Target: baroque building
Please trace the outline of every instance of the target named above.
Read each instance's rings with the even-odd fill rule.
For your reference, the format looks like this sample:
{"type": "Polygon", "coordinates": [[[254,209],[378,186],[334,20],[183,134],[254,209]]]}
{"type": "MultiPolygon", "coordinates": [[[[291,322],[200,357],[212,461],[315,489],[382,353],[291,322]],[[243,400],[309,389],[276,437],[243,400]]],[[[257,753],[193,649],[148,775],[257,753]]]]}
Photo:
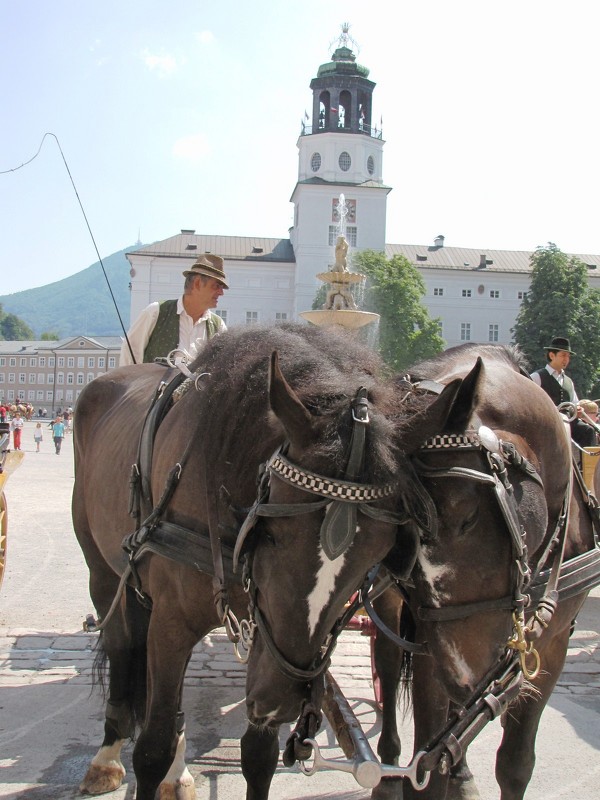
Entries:
{"type": "MultiPolygon", "coordinates": [[[[334,263],[334,246],[339,227],[338,203],[342,193],[346,203],[345,234],[352,250],[372,249],[386,252],[386,256],[403,255],[418,268],[427,289],[423,302],[432,317],[441,319],[441,333],[448,347],[466,341],[509,343],[517,313],[530,281],[530,252],[448,247],[442,234],[434,237],[430,243],[418,245],[386,243],[386,203],[391,187],[383,182],[383,132],[373,119],[373,93],[376,85],[369,77],[369,70],[357,62],[346,25],[329,62],[321,65],[309,85],[312,92],[312,112],[303,121],[298,142],[298,178],[290,198],[294,208],[294,221],[287,238],[213,236],[186,230],[129,254],[131,282],[131,320],[150,302],[179,296],[182,290],[182,272],[202,253],[214,253],[223,256],[230,289],[220,301],[218,311],[228,326],[298,319],[299,313],[311,308],[318,286],[316,275],[334,263]]],[[[588,267],[589,281],[600,288],[600,255],[576,254],[588,267]]]]}
{"type": "Polygon", "coordinates": [[[84,386],[100,375],[118,366],[120,347],[120,337],[95,337],[79,336],[56,341],[0,341],[0,404],[31,403],[36,411],[45,408],[50,415],[58,409],[74,406],[84,386]]]}

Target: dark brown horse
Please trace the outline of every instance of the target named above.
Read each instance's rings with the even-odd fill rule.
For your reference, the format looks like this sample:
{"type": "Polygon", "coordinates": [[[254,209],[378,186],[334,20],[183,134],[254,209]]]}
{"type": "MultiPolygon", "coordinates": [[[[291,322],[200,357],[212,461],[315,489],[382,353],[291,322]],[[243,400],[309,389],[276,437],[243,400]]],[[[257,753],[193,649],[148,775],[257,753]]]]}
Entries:
{"type": "MultiPolygon", "coordinates": [[[[382,380],[378,358],[345,338],[302,325],[230,332],[211,341],[193,367],[195,376],[172,407],[155,404],[148,420],[163,418],[152,443],[141,432],[149,405],[166,370],[158,365],[133,366],[114,371],[90,383],[80,397],[75,418],[75,484],[73,500],[74,527],[90,571],[90,592],[103,626],[102,641],[111,668],[104,738],[81,787],[91,794],[116,789],[125,773],[120,760],[121,747],[139,728],[133,756],[138,800],[153,800],[160,785],[160,797],[195,798],[193,781],[185,765],[185,734],[180,701],[185,670],[195,643],[226,620],[235,635],[235,622],[252,612],[246,632],[255,639],[249,653],[247,687],[248,729],[242,740],[242,765],[250,800],[266,800],[278,757],[278,729],[312,704],[316,713],[306,732],[314,730],[327,655],[321,652],[343,613],[346,600],[361,584],[370,567],[401,546],[395,508],[423,520],[419,494],[397,449],[395,388],[382,380]],[[258,499],[243,530],[244,550],[249,553],[244,591],[227,570],[227,595],[214,577],[207,534],[217,534],[229,564],[242,518],[238,510],[250,507],[256,497],[256,472],[285,441],[288,445],[265,467],[258,499]],[[167,558],[154,549],[154,538],[176,532],[194,547],[182,557],[167,558]],[[130,478],[134,486],[141,484],[142,525],[131,519],[130,478]],[[131,569],[123,594],[119,596],[121,577],[131,569]],[[125,552],[122,539],[136,530],[125,552]]],[[[448,412],[458,385],[452,385],[419,418],[415,442],[433,435],[448,412]]],[[[178,534],[170,549],[181,550],[178,534]]]]}
{"type": "MultiPolygon", "coordinates": [[[[599,554],[592,524],[595,502],[573,476],[568,430],[549,398],[522,372],[517,353],[504,347],[468,345],[448,350],[437,359],[415,367],[411,382],[398,382],[405,406],[419,407],[429,391],[461,378],[461,387],[438,436],[426,443],[414,456],[413,463],[437,511],[437,530],[420,533],[419,555],[406,592],[413,619],[415,642],[423,648],[412,656],[412,689],[415,725],[415,753],[425,750],[420,767],[431,771],[429,786],[419,792],[406,782],[403,795],[396,780],[384,779],[372,795],[379,798],[416,797],[426,800],[471,800],[480,797],[464,758],[471,737],[461,720],[490,718],[502,714],[520,686],[519,670],[508,666],[511,653],[520,653],[527,678],[524,690],[503,716],[503,736],[496,760],[496,776],[503,800],[522,799],[535,765],[535,740],[540,718],[563,667],[572,625],[591,585],[578,583],[580,573],[598,583],[599,554]],[[571,498],[569,524],[561,524],[569,494],[571,498]],[[560,573],[565,581],[553,584],[560,573]],[[553,590],[561,586],[560,598],[553,590]]],[[[388,645],[378,664],[388,697],[393,699],[400,658],[388,645]]],[[[400,754],[397,736],[387,714],[389,727],[379,749],[384,761],[392,764],[400,754]]],[[[382,612],[393,622],[400,603],[390,594],[382,612]]]]}

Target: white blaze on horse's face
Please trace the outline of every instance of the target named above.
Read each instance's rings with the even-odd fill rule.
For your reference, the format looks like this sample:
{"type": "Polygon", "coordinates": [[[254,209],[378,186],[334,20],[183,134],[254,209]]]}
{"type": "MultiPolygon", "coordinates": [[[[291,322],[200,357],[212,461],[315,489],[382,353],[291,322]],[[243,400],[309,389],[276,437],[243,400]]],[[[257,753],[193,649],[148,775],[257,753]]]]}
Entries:
{"type": "MultiPolygon", "coordinates": [[[[345,562],[345,553],[332,560],[328,560],[319,544],[319,552],[320,566],[315,577],[315,587],[307,597],[308,605],[308,621],[309,637],[313,636],[322,613],[335,589],[336,579],[341,572],[345,562]]],[[[361,529],[357,525],[357,535],[361,529]]]]}
{"type": "Polygon", "coordinates": [[[428,547],[423,545],[419,549],[418,560],[424,579],[430,590],[432,603],[438,607],[449,600],[449,593],[440,591],[439,586],[445,581],[454,577],[454,571],[446,565],[442,563],[435,563],[428,558],[428,547]]]}
{"type": "Polygon", "coordinates": [[[450,642],[442,643],[442,649],[446,651],[448,660],[449,671],[454,677],[455,682],[458,686],[473,687],[476,685],[476,677],[464,657],[456,646],[450,642]]]}

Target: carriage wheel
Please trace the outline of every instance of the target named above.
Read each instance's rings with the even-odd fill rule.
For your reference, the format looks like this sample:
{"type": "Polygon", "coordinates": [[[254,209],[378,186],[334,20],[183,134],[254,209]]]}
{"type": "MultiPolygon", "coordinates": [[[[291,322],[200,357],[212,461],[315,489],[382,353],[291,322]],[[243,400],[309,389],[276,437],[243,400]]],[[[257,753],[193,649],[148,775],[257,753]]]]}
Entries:
{"type": "Polygon", "coordinates": [[[6,555],[7,529],[8,520],[6,499],[4,493],[0,493],[0,586],[1,586],[4,575],[6,555]]]}

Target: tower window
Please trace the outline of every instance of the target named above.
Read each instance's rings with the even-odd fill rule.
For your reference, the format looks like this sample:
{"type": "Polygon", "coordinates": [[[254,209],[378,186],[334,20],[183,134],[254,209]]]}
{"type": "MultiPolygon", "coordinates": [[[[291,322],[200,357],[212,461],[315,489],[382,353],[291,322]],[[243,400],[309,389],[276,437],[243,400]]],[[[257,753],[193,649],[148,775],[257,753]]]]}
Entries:
{"type": "Polygon", "coordinates": [[[375,164],[374,159],[372,155],[370,155],[367,160],[367,170],[370,175],[373,175],[375,170],[375,164]]]}
{"type": "Polygon", "coordinates": [[[313,172],[317,172],[320,168],[322,161],[320,153],[316,152],[311,156],[311,168],[313,172]]]}
{"type": "MultiPolygon", "coordinates": [[[[346,226],[345,235],[346,239],[351,247],[357,247],[357,226],[346,226]]],[[[340,234],[339,227],[336,225],[329,226],[328,242],[329,246],[335,246],[337,238],[340,234]]]]}
{"type": "Polygon", "coordinates": [[[339,166],[342,171],[348,171],[351,166],[351,159],[350,154],[345,151],[340,154],[338,161],[339,166]]]}

